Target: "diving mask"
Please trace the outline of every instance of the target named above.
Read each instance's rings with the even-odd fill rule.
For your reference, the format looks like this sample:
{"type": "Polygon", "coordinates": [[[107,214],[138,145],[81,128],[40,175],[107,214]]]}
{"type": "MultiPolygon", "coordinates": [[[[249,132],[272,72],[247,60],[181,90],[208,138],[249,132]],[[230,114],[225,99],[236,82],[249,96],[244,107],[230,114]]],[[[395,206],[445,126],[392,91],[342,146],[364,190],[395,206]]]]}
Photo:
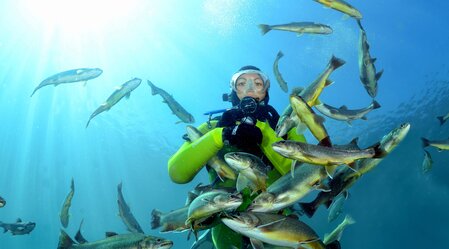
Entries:
{"type": "Polygon", "coordinates": [[[264,73],[259,70],[250,69],[248,70],[243,70],[238,72],[232,76],[230,84],[232,90],[236,91],[234,92],[239,92],[246,93],[249,91],[253,91],[256,93],[263,93],[267,91],[270,85],[270,82],[268,78],[264,73]],[[249,78],[239,77],[245,74],[256,74],[260,76],[260,79],[256,78],[249,78]]]}

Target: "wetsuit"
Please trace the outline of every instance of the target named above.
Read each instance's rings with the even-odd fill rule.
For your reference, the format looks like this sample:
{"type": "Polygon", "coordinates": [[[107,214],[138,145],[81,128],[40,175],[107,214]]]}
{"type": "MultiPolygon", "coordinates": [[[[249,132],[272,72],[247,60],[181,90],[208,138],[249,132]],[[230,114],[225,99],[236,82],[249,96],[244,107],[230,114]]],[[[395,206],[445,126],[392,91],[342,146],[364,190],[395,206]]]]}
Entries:
{"type": "MultiPolygon", "coordinates": [[[[226,152],[240,150],[232,146],[225,145],[223,141],[223,129],[240,123],[242,116],[238,109],[234,108],[223,114],[220,120],[202,124],[198,128],[204,135],[199,139],[193,142],[185,142],[181,147],[168,161],[168,169],[170,178],[176,183],[189,183],[213,155],[223,156],[226,152]]],[[[259,109],[257,113],[253,116],[257,121],[255,125],[259,128],[262,134],[262,141],[259,146],[259,151],[250,151],[261,157],[265,163],[273,169],[268,174],[267,185],[271,184],[281,176],[289,172],[291,168],[292,160],[285,158],[273,150],[271,145],[276,142],[284,139],[277,137],[274,130],[279,118],[278,114],[271,106],[267,105],[259,109]]],[[[212,238],[216,249],[230,249],[231,245],[237,248],[243,248],[243,242],[242,235],[236,233],[221,223],[212,228],[212,238]]],[[[238,211],[244,211],[255,197],[250,195],[249,191],[242,192],[244,203],[239,207],[238,211]]],[[[293,127],[286,136],[285,139],[306,142],[302,134],[298,135],[293,127]]],[[[218,183],[218,187],[235,187],[235,181],[230,180],[218,183]]],[[[210,180],[215,180],[217,175],[214,170],[209,170],[210,180]]]]}

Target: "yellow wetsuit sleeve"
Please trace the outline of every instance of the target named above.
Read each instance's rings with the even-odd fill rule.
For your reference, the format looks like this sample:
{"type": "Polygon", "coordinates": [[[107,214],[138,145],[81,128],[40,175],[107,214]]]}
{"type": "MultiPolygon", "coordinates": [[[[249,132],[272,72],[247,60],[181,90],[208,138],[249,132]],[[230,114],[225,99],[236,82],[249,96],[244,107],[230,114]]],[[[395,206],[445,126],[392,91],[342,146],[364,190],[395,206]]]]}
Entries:
{"type": "Polygon", "coordinates": [[[190,182],[206,163],[213,156],[223,147],[222,134],[223,128],[214,128],[197,140],[193,142],[185,142],[181,147],[168,161],[168,170],[171,180],[176,183],[186,183],[190,182]]]}
{"type": "MultiPolygon", "coordinates": [[[[292,160],[284,157],[279,154],[272,149],[272,144],[276,142],[284,139],[280,137],[277,137],[275,131],[271,128],[269,124],[265,122],[258,121],[256,125],[261,131],[263,135],[263,141],[262,139],[261,149],[264,154],[270,161],[277,170],[283,175],[290,171],[291,167],[292,160]]],[[[289,131],[288,139],[305,142],[305,139],[303,135],[296,135],[296,128],[289,131]],[[295,133],[295,136],[292,135],[295,133]]]]}

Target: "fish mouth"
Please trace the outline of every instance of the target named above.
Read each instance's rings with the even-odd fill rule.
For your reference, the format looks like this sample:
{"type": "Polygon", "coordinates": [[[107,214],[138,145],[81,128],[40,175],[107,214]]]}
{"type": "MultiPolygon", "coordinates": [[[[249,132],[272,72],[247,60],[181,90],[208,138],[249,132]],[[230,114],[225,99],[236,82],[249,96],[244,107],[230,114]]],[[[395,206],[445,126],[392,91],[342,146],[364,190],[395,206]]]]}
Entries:
{"type": "Polygon", "coordinates": [[[173,246],[173,242],[171,241],[165,241],[167,242],[162,242],[159,246],[160,249],[168,249],[172,247],[173,246]]]}

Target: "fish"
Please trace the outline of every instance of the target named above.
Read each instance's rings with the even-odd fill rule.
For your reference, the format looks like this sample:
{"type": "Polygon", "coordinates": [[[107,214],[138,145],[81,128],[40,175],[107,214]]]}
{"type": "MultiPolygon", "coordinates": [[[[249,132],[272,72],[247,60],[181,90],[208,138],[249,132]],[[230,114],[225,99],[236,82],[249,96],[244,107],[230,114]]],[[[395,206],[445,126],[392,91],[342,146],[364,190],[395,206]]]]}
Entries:
{"type": "Polygon", "coordinates": [[[356,19],[362,19],[362,15],[359,10],[352,6],[348,3],[342,0],[314,0],[314,1],[322,4],[327,7],[334,9],[350,16],[356,19]]]}
{"type": "Polygon", "coordinates": [[[380,149],[378,144],[363,150],[349,150],[329,147],[318,145],[314,145],[296,141],[284,140],[272,144],[273,149],[280,154],[285,157],[303,162],[324,166],[333,166],[345,164],[351,167],[353,167],[355,160],[366,158],[380,157],[384,156],[384,152],[380,149]]]}
{"type": "Polygon", "coordinates": [[[301,121],[301,122],[305,124],[311,132],[314,137],[319,141],[321,145],[330,147],[332,144],[327,131],[323,124],[325,120],[322,116],[316,115],[315,113],[303,98],[299,96],[291,95],[290,98],[290,103],[292,107],[294,112],[298,117],[301,121]]]}
{"type": "Polygon", "coordinates": [[[287,31],[297,33],[298,36],[304,34],[304,33],[311,34],[331,34],[333,31],[331,27],[326,25],[312,22],[292,22],[292,23],[276,25],[270,25],[262,24],[258,25],[261,31],[262,35],[264,35],[271,30],[276,30],[287,31]]]}
{"type": "MultiPolygon", "coordinates": [[[[329,208],[334,198],[343,192],[348,190],[359,180],[361,176],[373,170],[385,157],[382,158],[370,158],[358,160],[355,164],[355,171],[347,168],[340,168],[340,171],[336,172],[328,184],[331,191],[325,192],[319,192],[315,199],[311,202],[307,203],[299,203],[302,210],[308,217],[312,217],[319,206],[324,205],[329,208]]],[[[384,136],[380,141],[380,150],[384,151],[388,155],[404,140],[410,129],[410,123],[403,123],[384,136]]]]}
{"type": "Polygon", "coordinates": [[[201,223],[215,214],[224,211],[231,211],[237,209],[242,203],[242,195],[238,194],[228,193],[220,191],[210,191],[202,194],[193,200],[189,207],[187,221],[186,219],[185,224],[190,226],[190,227],[194,228],[196,224],[201,223]]]}
{"type": "Polygon", "coordinates": [[[6,204],[6,200],[0,196],[0,208],[4,207],[6,204]]]}
{"type": "Polygon", "coordinates": [[[123,196],[122,191],[122,183],[119,183],[117,187],[118,197],[117,201],[119,210],[119,215],[121,219],[127,228],[128,231],[134,233],[140,233],[144,234],[144,232],[136,219],[132,213],[123,196]]]}
{"type": "Polygon", "coordinates": [[[423,173],[425,173],[430,172],[432,168],[433,162],[431,155],[427,150],[424,150],[424,159],[422,163],[422,169],[423,173]]]}
{"type": "Polygon", "coordinates": [[[303,164],[293,171],[293,175],[289,174],[285,174],[270,185],[265,192],[263,192],[256,197],[246,211],[257,212],[273,212],[281,210],[292,205],[304,197],[313,190],[322,188],[321,181],[325,179],[327,176],[323,168],[308,164],[303,164]]]}
{"type": "Polygon", "coordinates": [[[32,97],[37,90],[45,86],[50,85],[58,86],[60,84],[73,83],[83,81],[87,82],[89,80],[96,78],[102,74],[103,70],[99,68],[77,68],[79,69],[74,69],[62,72],[51,76],[42,81],[39,85],[35,88],[30,97],[32,97]]]}
{"type": "MultiPolygon", "coordinates": [[[[324,88],[332,84],[334,82],[329,79],[330,74],[336,69],[340,67],[346,63],[345,61],[339,58],[332,56],[324,71],[309,85],[305,88],[300,88],[293,90],[291,95],[298,96],[302,97],[307,103],[311,107],[312,107],[320,103],[318,99],[322,92],[324,88]]],[[[280,118],[276,127],[276,132],[278,137],[283,137],[292,127],[297,127],[297,134],[303,133],[306,125],[302,123],[297,114],[292,109],[290,104],[285,110],[283,114],[280,118]]]]}
{"type": "Polygon", "coordinates": [[[314,230],[303,222],[293,218],[276,214],[264,213],[241,212],[237,214],[230,214],[221,219],[224,224],[234,231],[250,238],[253,248],[264,248],[262,242],[272,245],[289,247],[292,248],[303,248],[324,249],[326,247],[314,230]]]}
{"type": "Polygon", "coordinates": [[[381,77],[383,73],[383,70],[377,72],[376,68],[374,64],[377,58],[372,58],[369,51],[370,47],[368,43],[366,33],[364,29],[361,24],[359,19],[357,22],[360,28],[359,48],[358,55],[358,60],[360,79],[362,83],[369,95],[373,98],[375,98],[377,94],[378,85],[378,81],[381,77]]]}
{"type": "Polygon", "coordinates": [[[328,78],[334,71],[342,66],[347,62],[333,55],[326,66],[325,70],[308,86],[298,95],[303,98],[307,103],[311,107],[312,107],[320,103],[318,99],[322,92],[324,88],[332,84],[334,82],[328,78]]]}
{"type": "Polygon", "coordinates": [[[151,216],[151,229],[161,228],[160,232],[164,233],[167,232],[181,232],[189,230],[190,226],[185,224],[188,217],[189,206],[188,205],[181,208],[173,210],[169,212],[165,213],[157,209],[153,209],[151,216]]]}
{"type": "Polygon", "coordinates": [[[98,249],[102,248],[115,249],[137,249],[135,248],[144,249],[168,249],[173,246],[173,242],[169,240],[159,237],[152,236],[139,233],[119,234],[108,232],[105,239],[100,240],[92,242],[78,243],[72,240],[68,234],[63,230],[61,229],[58,246],[57,249],[98,249]]]}
{"type": "Polygon", "coordinates": [[[209,229],[200,236],[198,240],[194,242],[190,249],[215,249],[214,243],[213,242],[211,230],[209,229]]]}
{"type": "Polygon", "coordinates": [[[231,152],[224,155],[224,159],[234,170],[238,172],[236,187],[237,191],[240,192],[246,187],[249,186],[255,193],[259,190],[265,191],[267,187],[266,181],[268,172],[271,168],[265,165],[261,159],[249,153],[241,152],[231,152]]]}
{"type": "Polygon", "coordinates": [[[282,52],[283,51],[279,51],[274,62],[273,67],[274,74],[279,85],[284,92],[288,92],[288,87],[287,83],[283,78],[279,70],[279,65],[278,67],[279,61],[284,55],[282,52]]]}
{"type": "Polygon", "coordinates": [[[350,215],[346,215],[344,219],[330,234],[326,234],[324,237],[323,242],[325,244],[329,244],[335,241],[339,241],[341,238],[342,234],[344,230],[347,226],[355,223],[355,221],[350,215]]]}
{"type": "Polygon", "coordinates": [[[449,150],[449,139],[443,140],[429,140],[423,137],[420,139],[422,140],[422,144],[423,148],[430,146],[437,148],[439,152],[440,151],[445,150],[449,150]]]}
{"type": "Polygon", "coordinates": [[[148,80],[147,82],[150,87],[151,87],[151,91],[152,95],[156,95],[158,94],[163,98],[163,102],[166,103],[171,110],[173,114],[177,116],[177,117],[181,120],[175,123],[182,123],[180,122],[189,123],[194,123],[195,121],[194,117],[188,112],[184,109],[184,107],[177,102],[173,97],[173,96],[169,94],[164,90],[155,86],[152,82],[148,80]]]}
{"type": "Polygon", "coordinates": [[[36,225],[36,223],[34,222],[28,222],[24,223],[20,218],[18,218],[15,223],[4,223],[0,221],[0,228],[1,226],[4,230],[4,233],[10,231],[12,235],[21,235],[30,234],[34,229],[36,225]]]}
{"type": "Polygon", "coordinates": [[[137,78],[135,78],[128,81],[117,87],[115,91],[109,96],[107,100],[96,109],[91,115],[86,125],[86,129],[87,128],[92,118],[105,111],[107,111],[116,104],[124,97],[129,98],[132,91],[136,89],[141,83],[141,79],[137,78]]]}
{"type": "Polygon", "coordinates": [[[75,192],[74,182],[73,177],[71,181],[70,191],[66,197],[60,212],[60,219],[61,223],[64,228],[67,228],[69,221],[69,210],[71,206],[71,202],[75,192]]]}
{"type": "MultiPolygon", "coordinates": [[[[293,109],[289,103],[286,108],[285,108],[276,125],[275,130],[276,134],[278,137],[282,137],[286,135],[293,127],[297,126],[297,127],[301,125],[301,121],[299,119],[296,114],[293,113],[293,109]]],[[[305,89],[302,87],[295,87],[292,91],[291,95],[298,95],[305,89]]],[[[300,128],[302,129],[302,125],[300,128]]]]}
{"type": "Polygon", "coordinates": [[[348,193],[346,192],[342,192],[344,193],[340,193],[333,201],[329,208],[328,219],[328,221],[329,223],[333,221],[342,213],[344,204],[348,196],[348,193]]]}
{"type": "MultiPolygon", "coordinates": [[[[216,155],[214,156],[208,160],[207,164],[216,171],[217,174],[220,179],[220,180],[224,181],[226,179],[236,180],[237,179],[237,175],[223,159],[216,155]]],[[[186,126],[187,132],[187,134],[191,142],[194,142],[201,138],[204,135],[198,129],[193,126],[189,125],[186,126]]]]}
{"type": "Polygon", "coordinates": [[[449,113],[445,114],[447,115],[442,116],[438,116],[437,118],[439,121],[441,126],[442,125],[449,119],[449,113]]]}
{"type": "Polygon", "coordinates": [[[361,119],[363,120],[367,120],[366,115],[367,114],[373,110],[381,107],[379,103],[377,101],[373,100],[373,102],[367,107],[360,109],[349,110],[345,105],[344,105],[339,108],[333,107],[324,103],[315,106],[316,109],[321,113],[326,116],[336,120],[345,121],[350,125],[353,120],[361,119]]]}

